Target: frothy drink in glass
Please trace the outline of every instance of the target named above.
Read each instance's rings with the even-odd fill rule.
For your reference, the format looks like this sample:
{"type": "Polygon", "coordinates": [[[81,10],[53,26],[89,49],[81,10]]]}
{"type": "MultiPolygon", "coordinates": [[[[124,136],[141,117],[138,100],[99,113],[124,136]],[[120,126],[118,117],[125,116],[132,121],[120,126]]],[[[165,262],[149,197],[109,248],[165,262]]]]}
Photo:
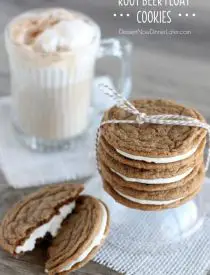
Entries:
{"type": "Polygon", "coordinates": [[[66,10],[61,8],[54,8],[52,9],[36,10],[27,12],[13,19],[6,28],[5,34],[6,46],[8,54],[11,71],[11,85],[13,105],[13,121],[17,132],[21,135],[31,148],[56,146],[56,144],[63,144],[68,141],[83,134],[88,127],[89,119],[89,111],[91,96],[91,90],[94,72],[94,67],[96,58],[99,48],[101,35],[99,26],[90,18],[78,12],[66,10]]]}

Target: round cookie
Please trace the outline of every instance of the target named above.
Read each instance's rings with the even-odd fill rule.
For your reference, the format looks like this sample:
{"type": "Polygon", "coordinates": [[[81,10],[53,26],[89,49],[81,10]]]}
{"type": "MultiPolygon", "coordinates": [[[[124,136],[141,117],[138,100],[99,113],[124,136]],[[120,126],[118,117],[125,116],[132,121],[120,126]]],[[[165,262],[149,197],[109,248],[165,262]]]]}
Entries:
{"type": "Polygon", "coordinates": [[[63,221],[73,210],[75,206],[75,201],[84,188],[83,184],[73,184],[64,183],[60,184],[54,184],[43,188],[25,197],[20,201],[18,202],[8,210],[3,219],[0,226],[0,246],[11,254],[16,255],[27,251],[31,251],[34,249],[37,239],[44,238],[47,232],[50,233],[54,237],[57,233],[63,221]]]}
{"type": "MultiPolygon", "coordinates": [[[[168,125],[150,124],[128,124],[119,123],[113,124],[106,124],[101,127],[101,134],[108,143],[114,148],[128,154],[135,156],[151,157],[156,158],[172,157],[181,155],[187,153],[197,146],[206,135],[207,134],[206,130],[198,127],[168,125]]],[[[135,100],[131,102],[139,111],[148,115],[159,115],[166,114],[188,116],[197,119],[201,121],[205,121],[203,117],[198,112],[194,110],[175,103],[176,102],[165,100],[135,100]]],[[[115,106],[104,113],[103,121],[110,120],[135,120],[136,116],[129,113],[121,108],[115,106]]]]}
{"type": "Polygon", "coordinates": [[[48,252],[49,258],[46,264],[46,272],[51,275],[58,274],[66,274],[82,267],[94,257],[108,234],[110,221],[108,209],[104,203],[90,196],[80,196],[77,201],[75,210],[64,222],[60,231],[57,236],[53,241],[51,246],[49,247],[48,252]]]}
{"type": "Polygon", "coordinates": [[[203,164],[198,171],[191,180],[186,182],[185,185],[171,189],[167,190],[155,191],[149,191],[151,192],[145,191],[139,191],[134,189],[113,184],[113,182],[109,182],[109,183],[112,187],[114,190],[119,192],[123,195],[138,199],[153,201],[166,201],[179,199],[179,198],[188,196],[190,194],[200,186],[201,182],[195,180],[199,174],[204,174],[204,169],[203,164]]]}
{"type": "Polygon", "coordinates": [[[197,175],[198,171],[200,167],[203,162],[201,162],[195,166],[190,174],[186,177],[181,180],[171,183],[157,184],[149,184],[137,182],[133,181],[133,182],[125,180],[115,173],[110,170],[106,165],[106,164],[102,162],[100,163],[101,173],[103,177],[106,181],[112,185],[117,187],[119,186],[121,187],[130,188],[137,191],[149,191],[147,192],[154,191],[160,191],[174,189],[174,188],[183,186],[197,175]]]}
{"type": "Polygon", "coordinates": [[[181,166],[176,165],[175,167],[171,166],[170,165],[170,169],[165,168],[163,169],[157,169],[158,165],[157,164],[156,169],[154,169],[138,168],[132,167],[117,161],[108,154],[103,149],[99,144],[98,153],[98,159],[104,163],[111,169],[116,172],[124,176],[131,178],[152,179],[165,178],[169,178],[173,177],[187,173],[201,161],[200,157],[196,158],[194,158],[192,163],[185,163],[185,165],[181,166]]]}
{"type": "Polygon", "coordinates": [[[200,188],[199,188],[187,197],[183,199],[181,199],[173,203],[166,205],[151,205],[141,204],[134,202],[131,201],[123,197],[116,193],[112,187],[106,182],[104,180],[104,188],[106,192],[110,195],[119,203],[127,207],[139,210],[148,211],[158,211],[166,209],[176,208],[190,200],[194,197],[200,192],[200,188]]]}
{"type": "Polygon", "coordinates": [[[105,154],[109,156],[113,159],[123,164],[133,167],[142,169],[153,169],[151,170],[159,169],[157,170],[164,169],[173,169],[177,167],[188,166],[192,166],[199,160],[203,158],[203,155],[206,143],[206,138],[203,139],[199,145],[198,148],[194,154],[186,159],[171,163],[157,163],[159,164],[149,162],[136,160],[132,160],[119,154],[116,150],[107,143],[105,139],[104,139],[102,135],[100,138],[99,147],[102,152],[101,154],[105,154]]]}
{"type": "Polygon", "coordinates": [[[170,203],[164,204],[165,202],[164,200],[162,204],[162,202],[160,199],[154,202],[151,200],[147,200],[151,203],[149,205],[148,202],[140,203],[136,201],[134,197],[132,197],[132,200],[123,194],[123,196],[110,185],[107,181],[103,180],[104,187],[105,191],[111,195],[116,201],[130,208],[131,208],[150,211],[166,209],[177,207],[191,199],[198,193],[199,193],[204,177],[204,169],[201,169],[194,179],[192,181],[191,186],[193,186],[196,188],[189,189],[189,193],[179,199],[175,200],[170,200],[170,203]],[[156,205],[155,203],[159,202],[156,205]]]}

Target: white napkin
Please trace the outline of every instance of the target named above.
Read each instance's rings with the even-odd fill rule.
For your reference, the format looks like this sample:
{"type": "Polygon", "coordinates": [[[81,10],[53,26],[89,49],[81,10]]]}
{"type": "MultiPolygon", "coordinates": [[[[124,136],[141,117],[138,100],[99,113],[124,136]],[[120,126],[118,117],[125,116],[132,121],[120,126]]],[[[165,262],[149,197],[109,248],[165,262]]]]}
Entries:
{"type": "Polygon", "coordinates": [[[197,231],[192,236],[174,244],[159,241],[157,237],[158,232],[156,227],[158,219],[164,217],[165,221],[162,225],[162,229],[166,231],[166,237],[172,234],[176,234],[176,230],[182,231],[184,227],[193,222],[197,214],[196,207],[192,201],[178,208],[159,212],[148,212],[132,210],[118,204],[109,196],[103,192],[101,180],[99,176],[95,176],[87,182],[86,189],[86,193],[94,195],[103,200],[108,204],[111,214],[111,229],[108,237],[100,251],[97,255],[94,260],[98,263],[102,264],[114,270],[127,275],[203,275],[210,274],[210,179],[206,179],[203,190],[199,196],[203,202],[204,209],[207,213],[202,227],[197,231]],[[150,243],[145,243],[145,239],[148,239],[148,228],[152,228],[154,232],[151,236],[150,243]],[[175,227],[178,223],[180,228],[175,227]],[[169,225],[170,230],[167,230],[169,225]]]}
{"type": "Polygon", "coordinates": [[[95,171],[95,135],[96,129],[99,124],[100,118],[99,112],[100,112],[114,104],[107,96],[98,91],[98,83],[104,83],[113,86],[111,79],[106,76],[95,78],[92,101],[94,108],[91,109],[92,112],[93,122],[91,127],[80,143],[72,144],[71,149],[66,151],[54,153],[39,153],[31,151],[24,147],[17,141],[10,119],[10,97],[0,98],[0,161],[1,169],[10,185],[16,188],[22,188],[63,181],[68,180],[73,180],[86,177],[92,175],[95,171]]]}

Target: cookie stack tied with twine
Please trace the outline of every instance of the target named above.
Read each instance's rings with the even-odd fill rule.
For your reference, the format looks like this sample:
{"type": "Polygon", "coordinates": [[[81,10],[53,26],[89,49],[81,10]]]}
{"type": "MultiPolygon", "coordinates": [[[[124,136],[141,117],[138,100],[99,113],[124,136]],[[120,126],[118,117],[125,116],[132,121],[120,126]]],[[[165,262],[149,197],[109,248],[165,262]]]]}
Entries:
{"type": "Polygon", "coordinates": [[[193,198],[200,190],[205,174],[205,168],[208,169],[210,152],[209,148],[207,153],[206,168],[204,162],[204,152],[207,134],[209,137],[210,127],[205,121],[203,117],[197,111],[167,100],[135,100],[131,102],[128,101],[115,91],[104,85],[100,85],[100,89],[110,96],[116,101],[117,105],[106,111],[103,118],[98,132],[96,145],[98,169],[102,177],[105,191],[111,195],[116,201],[128,207],[137,209],[148,210],[159,210],[177,207],[193,198]]]}

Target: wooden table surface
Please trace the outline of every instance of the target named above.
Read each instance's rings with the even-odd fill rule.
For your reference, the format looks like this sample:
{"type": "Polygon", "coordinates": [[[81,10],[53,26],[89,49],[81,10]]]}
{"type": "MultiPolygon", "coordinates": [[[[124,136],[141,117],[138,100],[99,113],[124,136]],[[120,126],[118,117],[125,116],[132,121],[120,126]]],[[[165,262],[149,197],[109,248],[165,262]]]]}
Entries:
{"type": "MultiPolygon", "coordinates": [[[[142,26],[136,23],[135,16],[137,9],[132,7],[125,10],[132,15],[128,18],[114,18],[112,13],[125,11],[117,7],[117,1],[109,0],[9,0],[2,0],[0,3],[0,29],[2,32],[0,39],[0,96],[9,94],[9,79],[7,59],[3,45],[3,31],[5,23],[15,15],[25,10],[36,8],[54,6],[61,6],[82,11],[88,14],[98,22],[102,29],[102,33],[104,37],[115,36],[119,36],[119,29],[130,30],[135,30],[142,27],[144,30],[153,29],[169,29],[191,31],[191,35],[181,36],[147,35],[127,35],[134,44],[134,50],[132,60],[133,84],[132,97],[162,97],[176,100],[183,103],[197,108],[204,114],[210,123],[210,33],[209,22],[210,2],[206,0],[190,0],[190,7],[183,8],[177,8],[173,10],[173,22],[168,26],[160,26],[151,24],[142,26]],[[188,12],[189,16],[178,16],[179,11],[183,13],[188,12]],[[190,16],[193,12],[197,13],[195,17],[190,16]]],[[[0,275],[27,274],[43,274],[43,252],[38,250],[25,256],[18,260],[11,257],[6,253],[0,250],[0,275]]],[[[31,190],[14,190],[8,186],[2,174],[0,176],[0,216],[2,216],[5,210],[20,197],[31,190]]],[[[117,273],[94,263],[90,263],[85,267],[74,273],[78,275],[87,274],[106,275],[117,274],[117,273]]],[[[103,67],[104,72],[114,73],[117,67],[114,65],[110,67],[107,62],[104,62],[103,67]]]]}

